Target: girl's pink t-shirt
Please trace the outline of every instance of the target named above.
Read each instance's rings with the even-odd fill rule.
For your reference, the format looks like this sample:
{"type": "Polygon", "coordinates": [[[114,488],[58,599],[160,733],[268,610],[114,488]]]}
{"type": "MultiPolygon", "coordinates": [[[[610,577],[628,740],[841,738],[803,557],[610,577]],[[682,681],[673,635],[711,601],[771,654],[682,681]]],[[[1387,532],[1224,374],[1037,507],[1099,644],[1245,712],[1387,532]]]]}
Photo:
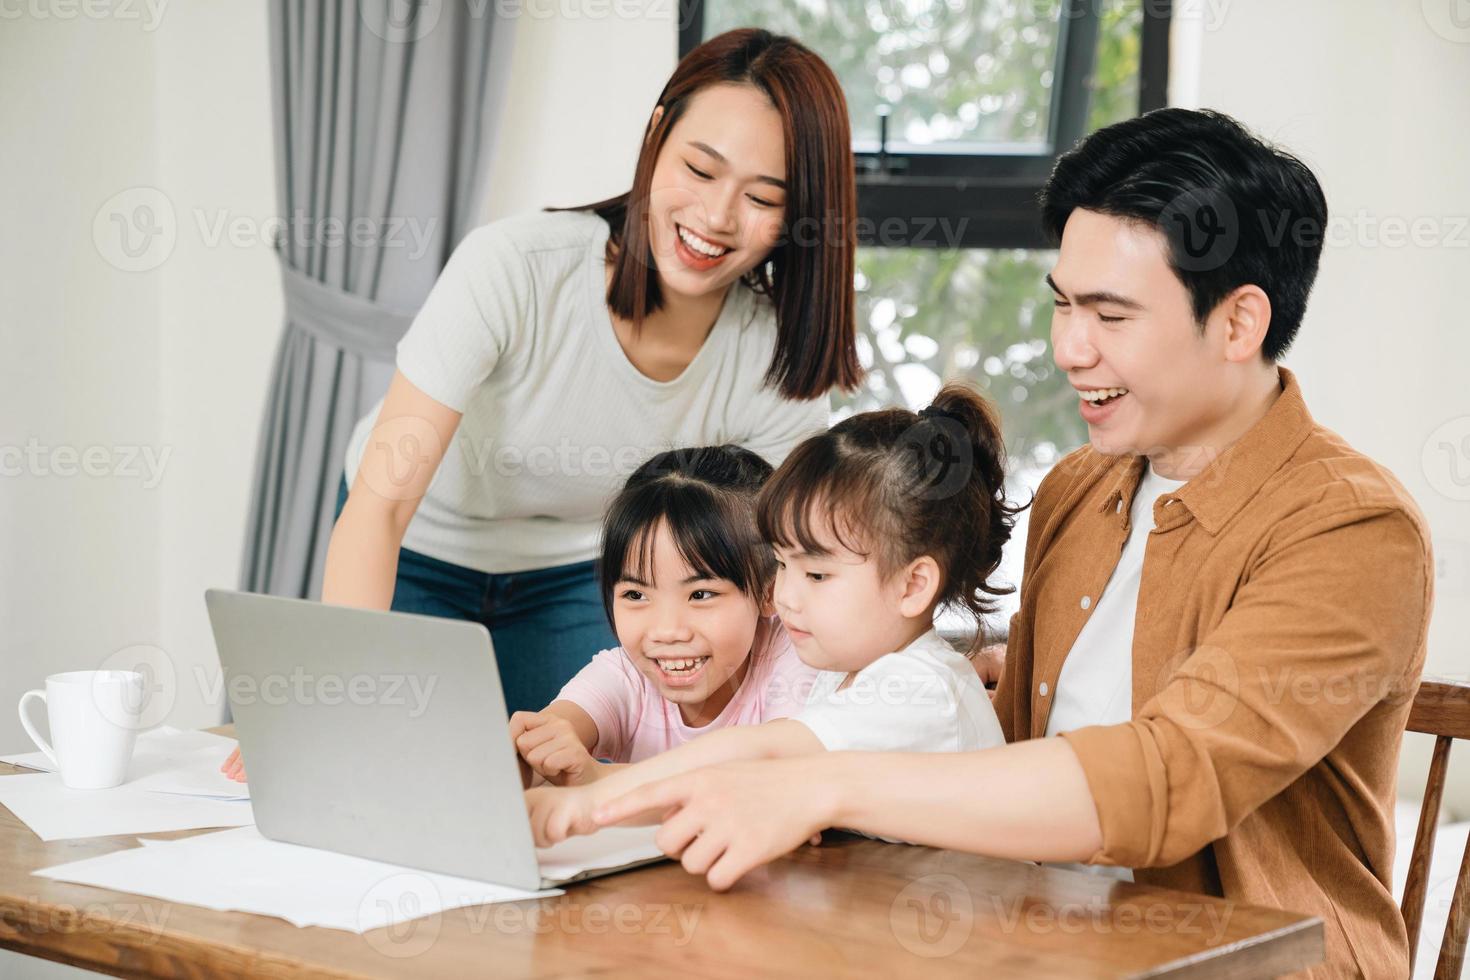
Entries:
{"type": "Polygon", "coordinates": [[[761,627],[767,641],[751,653],[748,670],[739,688],[719,716],[701,728],[685,725],[678,706],[664,699],[654,684],[642,675],[621,647],[601,651],[563,687],[556,699],[575,703],[590,715],[597,727],[599,739],[591,754],[615,763],[634,763],[666,751],[707,732],[736,725],[751,725],[796,714],[804,705],[818,671],[801,662],[778,618],[770,616],[761,627]]]}

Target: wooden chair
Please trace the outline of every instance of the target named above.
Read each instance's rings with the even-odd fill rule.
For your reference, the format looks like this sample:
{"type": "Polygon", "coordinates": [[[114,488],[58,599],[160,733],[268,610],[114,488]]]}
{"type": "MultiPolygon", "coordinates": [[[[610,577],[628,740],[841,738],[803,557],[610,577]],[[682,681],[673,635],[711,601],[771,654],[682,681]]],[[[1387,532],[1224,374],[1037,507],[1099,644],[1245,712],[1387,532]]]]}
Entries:
{"type": "MultiPolygon", "coordinates": [[[[1436,736],[1431,763],[1401,908],[1408,931],[1411,973],[1417,948],[1428,883],[1429,866],[1437,829],[1437,821],[1445,784],[1450,747],[1454,739],[1470,739],[1470,683],[1440,680],[1424,680],[1417,691],[1405,730],[1436,736]]],[[[1470,929],[1470,844],[1468,842],[1456,881],[1450,910],[1434,980],[1459,980],[1466,956],[1467,934],[1470,929]]]]}

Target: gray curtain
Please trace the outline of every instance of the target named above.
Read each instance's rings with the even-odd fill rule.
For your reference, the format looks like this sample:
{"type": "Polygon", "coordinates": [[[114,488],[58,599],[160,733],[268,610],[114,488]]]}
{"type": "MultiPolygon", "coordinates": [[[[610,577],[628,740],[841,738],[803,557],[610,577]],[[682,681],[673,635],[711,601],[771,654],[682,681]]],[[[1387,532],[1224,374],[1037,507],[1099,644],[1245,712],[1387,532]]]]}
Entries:
{"type": "Polygon", "coordinates": [[[506,85],[512,25],[495,17],[499,4],[454,0],[269,0],[277,196],[282,222],[278,245],[286,312],[258,441],[241,583],[244,590],[305,598],[318,598],[344,455],[352,427],[383,394],[392,375],[394,349],[456,244],[480,220],[486,168],[506,85]]]}

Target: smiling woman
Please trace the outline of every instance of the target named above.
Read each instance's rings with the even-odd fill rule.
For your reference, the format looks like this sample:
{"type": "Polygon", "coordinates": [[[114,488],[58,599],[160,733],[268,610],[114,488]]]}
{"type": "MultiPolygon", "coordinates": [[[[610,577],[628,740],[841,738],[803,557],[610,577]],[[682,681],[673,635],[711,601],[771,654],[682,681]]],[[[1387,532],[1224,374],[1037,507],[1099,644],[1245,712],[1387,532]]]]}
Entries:
{"type": "Polygon", "coordinates": [[[730,30],[700,45],[684,58],[665,87],[652,114],[630,192],[586,207],[610,225],[608,307],[621,324],[620,339],[643,328],[664,329],[659,315],[716,307],[736,280],[772,300],[778,341],[766,376],[788,398],[810,398],[825,394],[832,385],[851,390],[861,378],[853,337],[856,194],[846,100],[834,74],[820,58],[795,41],[762,30],[730,30]]]}

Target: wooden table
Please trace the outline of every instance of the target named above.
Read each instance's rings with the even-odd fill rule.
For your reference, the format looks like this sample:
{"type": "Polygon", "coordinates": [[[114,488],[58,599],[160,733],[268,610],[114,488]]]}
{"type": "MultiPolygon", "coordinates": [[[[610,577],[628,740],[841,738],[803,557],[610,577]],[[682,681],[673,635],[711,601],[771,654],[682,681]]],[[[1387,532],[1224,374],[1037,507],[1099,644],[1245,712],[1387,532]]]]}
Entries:
{"type": "MultiPolygon", "coordinates": [[[[135,846],[133,835],[44,843],[5,808],[0,806],[0,947],[124,977],[560,977],[594,973],[645,977],[862,976],[888,978],[935,970],[984,978],[1273,977],[1322,962],[1324,933],[1319,919],[1021,863],[832,834],[821,847],[806,847],[747,876],[729,893],[715,893],[671,862],[574,885],[562,897],[453,910],[360,935],[318,928],[299,929],[279,919],[244,913],[224,913],[31,876],[33,870],[135,846]]],[[[160,839],[190,836],[195,831],[148,835],[160,839]]],[[[0,778],[23,771],[0,763],[0,778]]]]}

